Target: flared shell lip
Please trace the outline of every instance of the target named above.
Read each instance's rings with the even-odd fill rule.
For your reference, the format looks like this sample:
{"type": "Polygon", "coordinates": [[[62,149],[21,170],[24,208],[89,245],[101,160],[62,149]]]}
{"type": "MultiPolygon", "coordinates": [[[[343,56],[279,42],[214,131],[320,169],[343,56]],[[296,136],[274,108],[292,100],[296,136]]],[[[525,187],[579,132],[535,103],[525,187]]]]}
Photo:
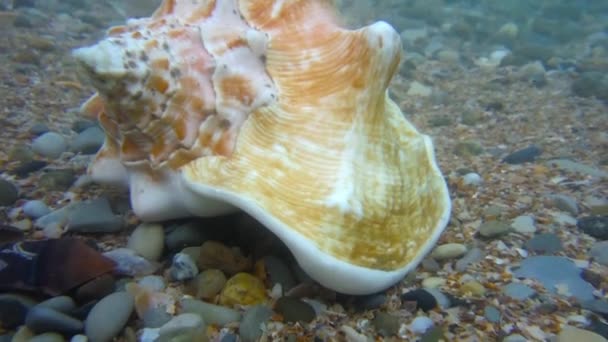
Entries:
{"type": "MultiPolygon", "coordinates": [[[[369,268],[348,263],[322,251],[310,240],[268,213],[251,199],[245,196],[233,192],[199,183],[189,178],[187,171],[182,173],[182,179],[186,189],[193,192],[197,195],[229,203],[252,216],[284,242],[296,259],[301,268],[310,276],[322,285],[337,292],[352,295],[364,295],[383,291],[399,282],[406,274],[415,269],[425,256],[429,254],[447,225],[451,214],[451,203],[447,186],[435,162],[434,167],[435,177],[441,177],[443,186],[441,193],[444,210],[432,232],[420,250],[419,254],[403,267],[395,270],[389,271],[369,268]]],[[[431,149],[430,156],[434,162],[434,154],[431,149]]],[[[425,135],[424,138],[431,139],[425,135]]]]}

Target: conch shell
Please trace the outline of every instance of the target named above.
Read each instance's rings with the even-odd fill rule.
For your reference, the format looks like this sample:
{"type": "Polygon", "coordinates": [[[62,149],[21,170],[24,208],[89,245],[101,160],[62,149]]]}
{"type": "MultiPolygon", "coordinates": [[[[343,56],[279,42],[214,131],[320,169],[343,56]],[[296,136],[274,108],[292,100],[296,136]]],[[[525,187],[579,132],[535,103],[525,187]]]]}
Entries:
{"type": "Polygon", "coordinates": [[[219,215],[239,208],[253,216],[279,237],[287,245],[302,268],[320,284],[342,293],[363,294],[380,291],[396,283],[430,251],[448,222],[451,204],[445,182],[435,160],[431,139],[417,131],[388,96],[387,87],[400,62],[402,50],[399,34],[387,23],[379,22],[354,31],[340,27],[329,0],[166,0],[150,18],[130,19],[125,26],[110,28],[107,39],[74,52],[99,92],[83,105],[84,111],[97,116],[108,137],[89,170],[95,181],[129,185],[133,209],[142,220],[153,221],[195,215],[202,216],[219,215]]]}

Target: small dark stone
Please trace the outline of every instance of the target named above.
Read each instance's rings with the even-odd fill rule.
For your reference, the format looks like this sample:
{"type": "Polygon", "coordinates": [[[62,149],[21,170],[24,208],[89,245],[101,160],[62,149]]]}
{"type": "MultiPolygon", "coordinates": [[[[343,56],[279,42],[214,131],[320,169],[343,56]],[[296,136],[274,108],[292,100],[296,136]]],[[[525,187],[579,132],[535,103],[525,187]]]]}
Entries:
{"type": "Polygon", "coordinates": [[[503,159],[503,162],[510,164],[520,164],[528,162],[533,162],[537,157],[541,155],[542,151],[539,147],[533,145],[514,152],[510,154],[503,159]]]}
{"type": "Polygon", "coordinates": [[[37,334],[47,332],[56,332],[69,335],[73,335],[82,332],[84,326],[83,322],[63,313],[57,311],[49,308],[36,306],[28,312],[25,323],[27,327],[37,334]]]}
{"type": "Polygon", "coordinates": [[[43,168],[49,164],[45,161],[39,160],[33,160],[28,162],[27,162],[20,165],[13,170],[13,173],[19,177],[25,177],[31,173],[39,170],[43,168]]]}
{"type": "Polygon", "coordinates": [[[427,291],[423,289],[418,289],[411,291],[404,294],[401,296],[402,301],[415,302],[418,308],[424,311],[428,311],[433,309],[439,305],[436,299],[432,294],[427,291]]]}
{"type": "Polygon", "coordinates": [[[0,296],[0,326],[5,328],[12,329],[17,327],[23,324],[25,320],[26,315],[31,306],[29,303],[22,301],[15,297],[8,295],[0,296]]]}
{"type": "Polygon", "coordinates": [[[553,254],[562,250],[563,246],[559,237],[552,233],[544,233],[536,235],[531,239],[524,244],[524,246],[527,250],[532,251],[539,253],[546,254],[553,254]]]}
{"type": "Polygon", "coordinates": [[[577,222],[577,227],[582,231],[587,234],[600,240],[608,240],[608,216],[590,216],[581,218],[577,222]]]}
{"type": "Polygon", "coordinates": [[[274,307],[275,311],[281,314],[286,322],[296,322],[300,321],[307,322],[311,322],[316,316],[314,309],[307,303],[299,299],[290,297],[282,297],[277,300],[274,307]]]}
{"type": "Polygon", "coordinates": [[[237,342],[237,336],[231,333],[227,333],[229,334],[224,335],[221,340],[220,342],[237,342]]]}
{"type": "Polygon", "coordinates": [[[592,285],[597,288],[601,288],[601,283],[605,280],[603,276],[595,272],[588,269],[582,269],[581,273],[581,277],[586,281],[592,285]]]}
{"type": "Polygon", "coordinates": [[[0,206],[8,206],[13,204],[18,198],[18,190],[14,184],[4,179],[0,179],[0,206]]]}
{"type": "Polygon", "coordinates": [[[399,317],[383,312],[377,312],[374,318],[371,322],[379,333],[383,336],[393,336],[398,334],[400,326],[400,321],[399,317]]]}
{"type": "Polygon", "coordinates": [[[381,293],[375,294],[357,297],[354,302],[354,305],[357,310],[361,311],[379,309],[386,301],[386,295],[381,293]]]}

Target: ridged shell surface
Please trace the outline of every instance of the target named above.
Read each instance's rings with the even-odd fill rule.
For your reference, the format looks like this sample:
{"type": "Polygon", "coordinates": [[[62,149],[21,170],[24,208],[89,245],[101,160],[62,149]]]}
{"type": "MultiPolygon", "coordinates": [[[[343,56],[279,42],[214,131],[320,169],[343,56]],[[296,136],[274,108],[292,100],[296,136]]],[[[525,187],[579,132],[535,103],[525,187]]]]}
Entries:
{"type": "Polygon", "coordinates": [[[98,44],[75,51],[99,92],[84,105],[84,110],[97,116],[107,133],[106,143],[90,170],[96,180],[130,185],[133,210],[145,220],[157,220],[189,215],[215,215],[240,207],[260,221],[286,243],[303,269],[323,285],[341,292],[360,294],[378,291],[396,283],[428,253],[447,224],[450,208],[448,190],[435,160],[431,139],[415,130],[387,94],[387,87],[401,60],[400,36],[392,27],[382,21],[354,31],[339,26],[328,1],[272,0],[177,1],[165,1],[151,18],[132,20],[124,26],[111,29],[107,38],[98,44]]]}

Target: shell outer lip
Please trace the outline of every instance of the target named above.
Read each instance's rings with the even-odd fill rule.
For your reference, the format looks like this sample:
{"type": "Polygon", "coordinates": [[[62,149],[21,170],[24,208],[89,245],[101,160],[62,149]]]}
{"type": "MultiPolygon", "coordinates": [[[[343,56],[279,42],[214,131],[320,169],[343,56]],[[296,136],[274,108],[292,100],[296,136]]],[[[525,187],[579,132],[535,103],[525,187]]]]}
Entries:
{"type": "Polygon", "coordinates": [[[406,274],[415,269],[425,256],[430,253],[449,221],[451,210],[451,205],[447,184],[443,183],[443,200],[445,209],[435,228],[416,257],[403,267],[392,271],[379,270],[352,264],[339,259],[322,251],[311,241],[299,233],[288,227],[276,218],[270,215],[251,200],[231,192],[198,183],[189,179],[186,173],[182,173],[182,179],[184,186],[202,197],[228,202],[252,216],[284,242],[292,253],[303,270],[316,281],[325,287],[344,294],[355,295],[366,295],[382,291],[394,285],[404,278],[406,274]]]}

